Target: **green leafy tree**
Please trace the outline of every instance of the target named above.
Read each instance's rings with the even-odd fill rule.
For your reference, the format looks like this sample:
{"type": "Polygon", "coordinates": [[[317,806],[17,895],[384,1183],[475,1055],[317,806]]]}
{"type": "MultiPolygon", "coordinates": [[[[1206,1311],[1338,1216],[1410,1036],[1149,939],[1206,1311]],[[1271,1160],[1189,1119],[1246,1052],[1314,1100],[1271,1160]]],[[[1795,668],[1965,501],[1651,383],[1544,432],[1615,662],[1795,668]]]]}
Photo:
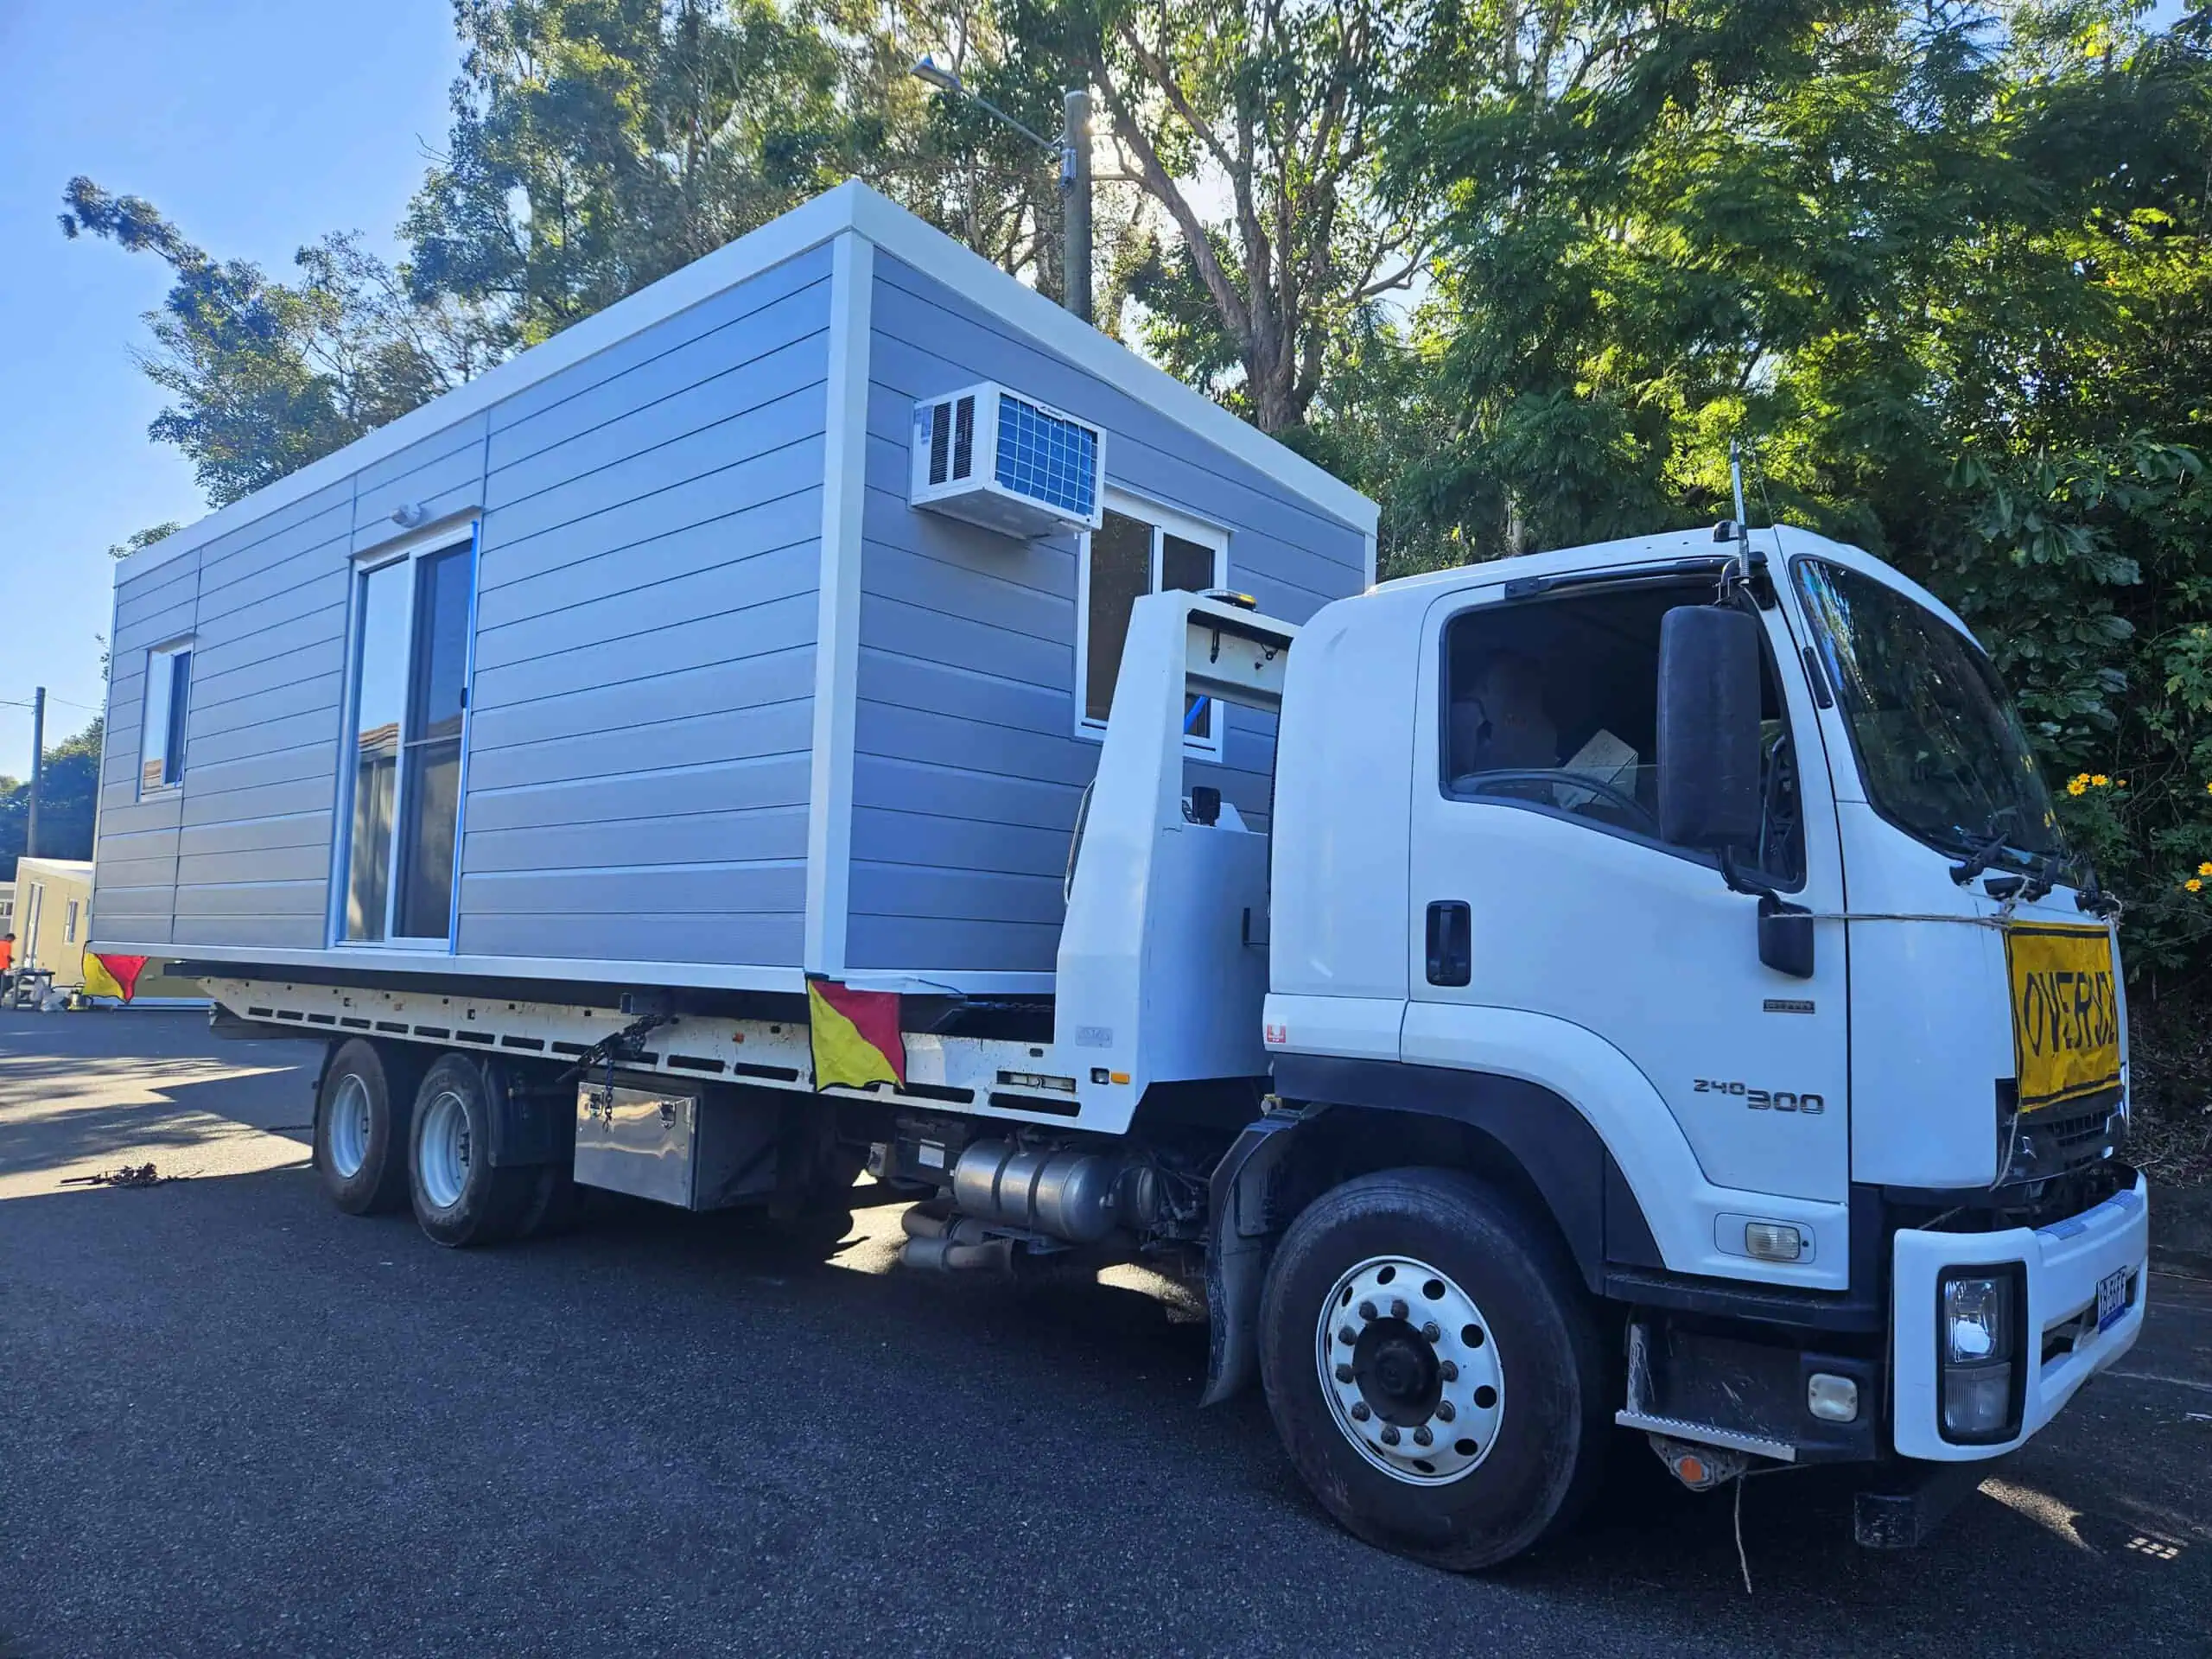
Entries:
{"type": "Polygon", "coordinates": [[[805,18],[766,0],[455,0],[464,54],[448,150],[432,167],[403,227],[414,252],[408,279],[418,302],[449,296],[487,309],[504,349],[531,345],[779,214],[843,175],[856,130],[838,101],[842,62],[831,42],[805,18]]]}
{"type": "MultiPolygon", "coordinates": [[[[41,798],[39,855],[74,861],[91,859],[104,732],[102,719],[96,715],[85,729],[46,751],[41,798]]],[[[0,880],[14,880],[16,861],[25,853],[29,793],[28,781],[0,777],[0,880]]]]}
{"type": "Polygon", "coordinates": [[[488,343],[476,319],[463,308],[414,302],[402,277],[347,234],[332,234],[298,251],[299,282],[275,283],[250,261],[218,261],[193,243],[143,198],[111,195],[86,177],[70,181],[60,223],[66,236],[94,235],[164,260],[175,277],[163,306],[146,317],[156,346],[138,359],[147,376],[176,399],[151,424],[150,436],[183,450],[211,504],[219,506],[251,493],[468,378],[489,360],[488,343]]]}

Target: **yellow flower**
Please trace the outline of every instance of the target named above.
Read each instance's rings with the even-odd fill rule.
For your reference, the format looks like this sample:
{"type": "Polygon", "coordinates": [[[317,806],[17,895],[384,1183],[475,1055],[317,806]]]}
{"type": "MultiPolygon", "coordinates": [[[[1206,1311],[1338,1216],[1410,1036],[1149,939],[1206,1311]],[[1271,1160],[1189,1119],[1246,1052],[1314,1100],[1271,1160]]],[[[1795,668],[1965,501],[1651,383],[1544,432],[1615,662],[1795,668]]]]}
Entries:
{"type": "Polygon", "coordinates": [[[2203,886],[2202,880],[2196,878],[2191,878],[2183,884],[2188,891],[2194,893],[2201,891],[2203,886]]]}
{"type": "Polygon", "coordinates": [[[2128,785],[2128,780],[2123,777],[2116,780],[2116,787],[2126,789],[2128,785]]]}
{"type": "MultiPolygon", "coordinates": [[[[2066,786],[2066,791],[2069,796],[2079,797],[2085,793],[2087,785],[2083,779],[2078,777],[2069,781],[2066,786]]],[[[2208,792],[2212,792],[2212,785],[2208,785],[2208,792]]]]}
{"type": "Polygon", "coordinates": [[[2096,787],[2101,788],[2108,786],[2110,780],[2106,774],[2096,774],[2089,780],[2096,787]]]}
{"type": "Polygon", "coordinates": [[[2212,861],[2206,861],[2200,864],[2196,872],[2199,876],[2212,877],[2212,861]]]}

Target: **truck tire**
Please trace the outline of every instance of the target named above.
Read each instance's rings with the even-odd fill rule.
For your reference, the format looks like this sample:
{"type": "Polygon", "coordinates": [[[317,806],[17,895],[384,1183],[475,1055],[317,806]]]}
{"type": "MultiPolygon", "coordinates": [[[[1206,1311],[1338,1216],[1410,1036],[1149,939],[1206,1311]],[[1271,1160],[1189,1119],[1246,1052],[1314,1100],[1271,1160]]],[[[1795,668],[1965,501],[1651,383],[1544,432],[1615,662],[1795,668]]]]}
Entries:
{"type": "Polygon", "coordinates": [[[1342,1525],[1365,1541],[1451,1571],[1484,1569],[1523,1553],[1568,1525],[1597,1484],[1609,1434],[1602,1342],[1579,1279],[1541,1224],[1531,1224],[1503,1194],[1455,1172],[1403,1168],[1360,1177],[1325,1192],[1292,1223],[1272,1263],[1260,1314],[1261,1365],[1267,1401],[1281,1439],[1306,1485],[1342,1525]]]}
{"type": "Polygon", "coordinates": [[[355,1037],[339,1045],[326,1067],[317,1095],[313,1137],[313,1161],[327,1193],[340,1210],[356,1216],[392,1211],[405,1205],[408,1192],[407,1162],[412,1103],[421,1069],[414,1056],[403,1048],[355,1037]]]}
{"type": "Polygon", "coordinates": [[[416,1097],[407,1165],[413,1209],[423,1230],[441,1246],[464,1247],[500,1242],[516,1236],[538,1190],[541,1166],[496,1167],[490,1163],[491,1108],[480,1066],[469,1057],[454,1054],[438,1059],[423,1077],[416,1097]]]}

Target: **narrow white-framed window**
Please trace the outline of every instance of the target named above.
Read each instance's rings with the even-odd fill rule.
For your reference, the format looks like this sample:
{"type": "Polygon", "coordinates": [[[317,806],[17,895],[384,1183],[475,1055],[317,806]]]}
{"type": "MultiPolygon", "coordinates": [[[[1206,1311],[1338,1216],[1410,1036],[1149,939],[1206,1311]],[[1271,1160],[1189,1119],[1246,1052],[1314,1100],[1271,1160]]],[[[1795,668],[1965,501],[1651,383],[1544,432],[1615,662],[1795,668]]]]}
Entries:
{"type": "MultiPolygon", "coordinates": [[[[1166,591],[1204,591],[1227,586],[1228,532],[1217,527],[1119,491],[1107,492],[1102,528],[1082,537],[1079,563],[1075,699],[1077,735],[1103,736],[1122,657],[1134,601],[1144,594],[1166,591]]],[[[1221,753],[1221,720],[1207,699],[1192,699],[1185,727],[1186,747],[1217,757],[1221,753]]]]}
{"type": "Polygon", "coordinates": [[[67,901],[64,942],[73,944],[78,941],[79,912],[79,900],[73,898],[67,901]]]}
{"type": "Polygon", "coordinates": [[[193,641],[184,639],[150,649],[147,654],[142,715],[140,797],[181,785],[184,773],[193,657],[193,641]]]}
{"type": "Polygon", "coordinates": [[[452,941],[475,582],[475,537],[471,530],[355,563],[346,744],[334,932],[337,944],[445,950],[452,941]]]}

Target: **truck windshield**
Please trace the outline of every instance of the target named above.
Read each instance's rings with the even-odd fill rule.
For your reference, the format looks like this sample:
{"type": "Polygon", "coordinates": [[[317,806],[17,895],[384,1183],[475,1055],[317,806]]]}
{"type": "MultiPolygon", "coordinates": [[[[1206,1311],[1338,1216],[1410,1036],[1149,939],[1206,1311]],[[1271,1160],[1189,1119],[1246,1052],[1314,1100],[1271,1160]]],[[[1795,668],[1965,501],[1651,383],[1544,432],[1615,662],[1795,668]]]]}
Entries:
{"type": "Polygon", "coordinates": [[[1885,818],[1916,838],[1947,853],[1966,855],[1989,848],[1993,860],[2025,865],[2064,854],[2052,803],[2016,713],[1986,654],[1970,639],[1905,595],[1857,571],[1821,560],[1796,561],[1796,579],[1819,634],[1819,649],[1847,719],[1869,801],[1885,818]]]}

